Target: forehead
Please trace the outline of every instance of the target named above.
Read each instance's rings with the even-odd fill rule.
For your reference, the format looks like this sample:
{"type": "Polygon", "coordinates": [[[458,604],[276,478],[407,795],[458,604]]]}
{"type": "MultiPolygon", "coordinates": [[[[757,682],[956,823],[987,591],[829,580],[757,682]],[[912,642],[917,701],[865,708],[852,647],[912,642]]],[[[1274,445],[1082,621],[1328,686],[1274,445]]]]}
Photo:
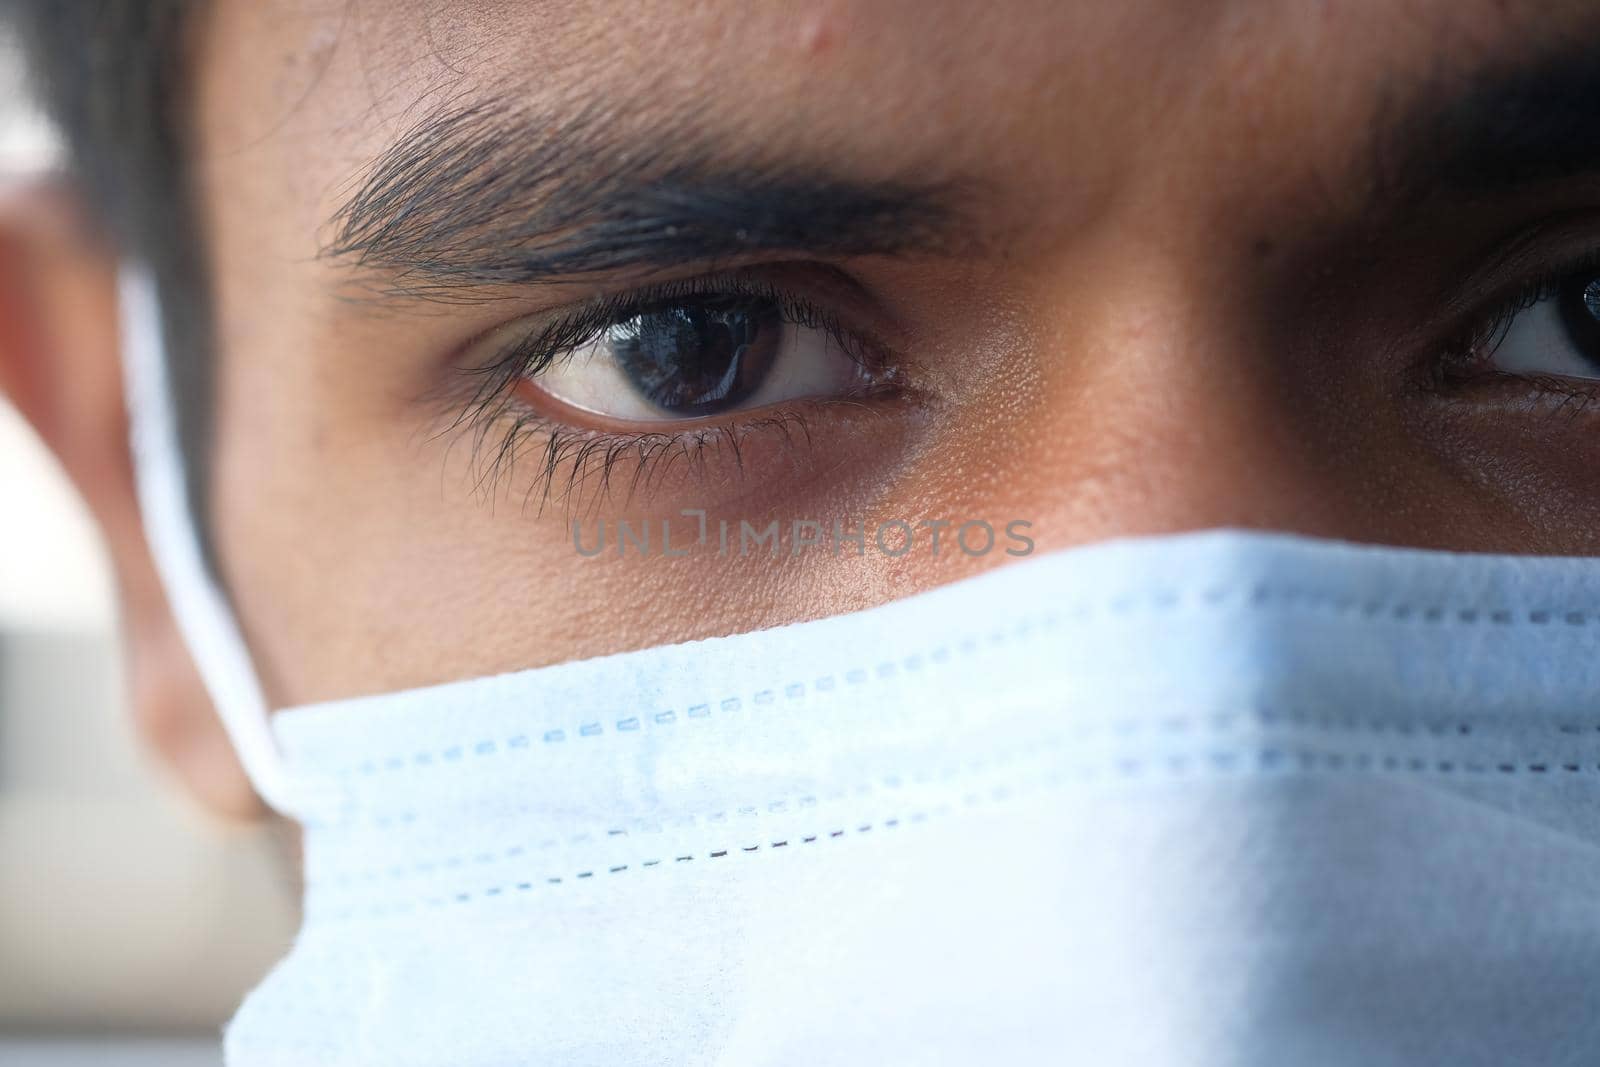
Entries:
{"type": "MultiPolygon", "coordinates": [[[[996,229],[1034,233],[1091,219],[1111,196],[1145,195],[1208,210],[1272,201],[1271,190],[1318,186],[1323,196],[1389,106],[1442,80],[1469,78],[1568,41],[1595,17],[1594,3],[1519,4],[1496,0],[1352,0],[1280,5],[1244,0],[1140,0],[1079,4],[1032,0],[977,5],[955,0],[854,0],[809,4],[738,0],[669,0],[632,6],[559,0],[534,3],[219,0],[204,25],[199,74],[201,185],[221,230],[246,230],[252,252],[301,260],[326,239],[329,220],[366,171],[430,113],[492,99],[539,119],[554,138],[572,115],[635,140],[704,136],[783,163],[790,160],[863,179],[917,176],[983,185],[996,229]]],[[[518,135],[538,137],[537,122],[518,135]]]]}

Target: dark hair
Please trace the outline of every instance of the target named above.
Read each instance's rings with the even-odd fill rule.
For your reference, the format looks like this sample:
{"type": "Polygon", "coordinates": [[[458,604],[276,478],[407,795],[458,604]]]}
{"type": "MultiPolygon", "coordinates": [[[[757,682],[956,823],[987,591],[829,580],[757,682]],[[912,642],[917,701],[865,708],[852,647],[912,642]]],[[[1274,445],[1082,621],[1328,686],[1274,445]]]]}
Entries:
{"type": "Polygon", "coordinates": [[[207,280],[187,162],[190,137],[190,45],[195,36],[198,0],[0,0],[0,13],[18,36],[36,95],[64,139],[68,165],[90,209],[123,254],[143,261],[154,275],[162,296],[163,323],[182,441],[187,456],[189,502],[205,541],[207,459],[211,412],[210,320],[207,280]]]}

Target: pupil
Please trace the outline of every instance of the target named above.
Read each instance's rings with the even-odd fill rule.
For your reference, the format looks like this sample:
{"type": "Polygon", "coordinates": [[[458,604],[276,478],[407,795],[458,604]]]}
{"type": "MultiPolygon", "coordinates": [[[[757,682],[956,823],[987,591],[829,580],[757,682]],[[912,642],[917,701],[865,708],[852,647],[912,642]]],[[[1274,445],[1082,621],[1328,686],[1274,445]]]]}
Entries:
{"type": "Polygon", "coordinates": [[[767,376],[777,354],[783,326],[781,309],[771,301],[741,296],[713,297],[682,302],[643,312],[611,328],[607,337],[614,358],[642,397],[665,412],[685,416],[711,415],[737,407],[755,393],[767,376]]]}

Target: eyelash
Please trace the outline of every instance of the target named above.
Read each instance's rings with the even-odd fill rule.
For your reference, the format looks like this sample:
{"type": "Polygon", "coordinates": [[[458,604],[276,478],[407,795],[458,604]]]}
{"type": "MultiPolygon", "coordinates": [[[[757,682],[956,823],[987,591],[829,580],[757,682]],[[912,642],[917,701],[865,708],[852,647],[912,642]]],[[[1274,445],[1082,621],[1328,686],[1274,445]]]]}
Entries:
{"type": "Polygon", "coordinates": [[[1488,380],[1513,381],[1533,384],[1544,390],[1579,402],[1580,408],[1591,402],[1600,402],[1600,381],[1585,384],[1566,378],[1520,374],[1501,371],[1491,364],[1516,317],[1544,301],[1556,297],[1573,276],[1600,272],[1600,247],[1531,281],[1523,283],[1478,316],[1471,327],[1446,346],[1443,358],[1433,361],[1435,384],[1442,387],[1467,385],[1488,380]]]}
{"type": "Polygon", "coordinates": [[[535,378],[599,338],[606,329],[639,315],[699,298],[736,296],[775,303],[785,323],[823,330],[852,361],[880,373],[893,367],[889,349],[876,338],[846,327],[840,318],[824,308],[764,280],[738,275],[709,276],[648,286],[623,294],[603,297],[577,307],[532,330],[487,363],[466,370],[476,382],[465,408],[449,429],[465,428],[472,440],[480,490],[493,493],[528,446],[542,437],[540,467],[527,497],[540,496],[540,510],[552,501],[567,501],[583,484],[596,483],[602,497],[610,491],[613,473],[625,458],[638,464],[630,477],[629,493],[648,483],[657,466],[676,458],[703,469],[709,449],[729,448],[737,460],[741,439],[750,432],[774,431],[791,444],[796,433],[810,442],[805,416],[794,408],[774,410],[720,425],[697,425],[678,430],[608,431],[570,428],[515,401],[511,392],[518,381],[535,378]]]}

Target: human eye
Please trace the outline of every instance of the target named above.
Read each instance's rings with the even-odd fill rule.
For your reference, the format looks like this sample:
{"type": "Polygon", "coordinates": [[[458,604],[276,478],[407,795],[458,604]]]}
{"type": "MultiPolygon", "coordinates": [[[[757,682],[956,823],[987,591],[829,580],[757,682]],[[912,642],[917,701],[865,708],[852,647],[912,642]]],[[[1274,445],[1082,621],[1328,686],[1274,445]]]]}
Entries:
{"type": "Polygon", "coordinates": [[[738,462],[745,436],[777,428],[787,445],[811,439],[808,424],[832,406],[869,407],[905,394],[900,368],[864,308],[869,302],[847,277],[811,263],[759,273],[747,272],[641,286],[510,322],[477,340],[465,365],[478,382],[469,408],[492,467],[480,473],[500,479],[522,453],[538,454],[543,468],[536,473],[546,496],[555,492],[557,477],[575,484],[627,462],[639,467],[626,479],[630,485],[649,480],[647,466],[692,453],[695,466],[706,467],[710,451],[729,448],[738,462]]]}
{"type": "Polygon", "coordinates": [[[1522,287],[1486,319],[1461,348],[1457,366],[1467,373],[1520,379],[1558,389],[1588,388],[1581,383],[1600,382],[1600,261],[1600,255],[1593,255],[1577,268],[1566,269],[1522,287]]]}
{"type": "Polygon", "coordinates": [[[588,312],[589,321],[572,331],[593,336],[576,343],[565,340],[539,364],[524,369],[518,389],[538,393],[581,414],[651,426],[733,414],[793,401],[846,396],[872,385],[880,375],[859,340],[814,306],[767,287],[744,284],[729,289],[650,294],[588,312]]]}

